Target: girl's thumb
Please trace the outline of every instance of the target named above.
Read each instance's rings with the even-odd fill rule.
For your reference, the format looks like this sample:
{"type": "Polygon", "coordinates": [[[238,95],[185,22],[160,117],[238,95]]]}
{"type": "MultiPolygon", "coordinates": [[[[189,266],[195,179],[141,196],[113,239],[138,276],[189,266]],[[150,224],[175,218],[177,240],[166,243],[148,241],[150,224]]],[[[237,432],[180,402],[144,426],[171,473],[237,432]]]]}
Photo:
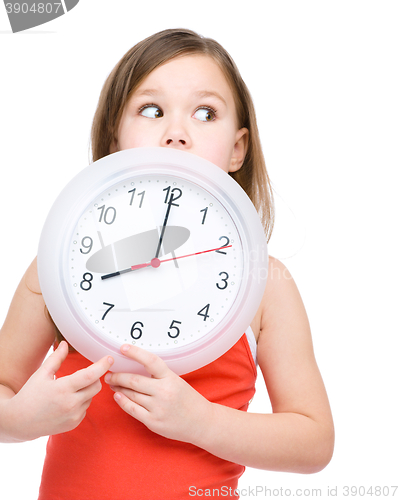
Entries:
{"type": "Polygon", "coordinates": [[[43,363],[42,367],[46,372],[49,376],[53,378],[65,360],[67,356],[69,351],[67,342],[61,341],[58,347],[43,363]]]}

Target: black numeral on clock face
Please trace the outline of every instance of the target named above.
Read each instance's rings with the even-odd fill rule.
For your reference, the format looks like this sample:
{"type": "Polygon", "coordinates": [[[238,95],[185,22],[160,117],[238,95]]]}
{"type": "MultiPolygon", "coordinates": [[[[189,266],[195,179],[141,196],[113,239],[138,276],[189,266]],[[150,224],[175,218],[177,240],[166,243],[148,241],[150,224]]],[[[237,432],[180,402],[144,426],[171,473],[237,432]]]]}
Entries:
{"type": "MultiPolygon", "coordinates": [[[[229,238],[226,236],[221,236],[219,239],[219,241],[223,239],[226,240],[226,243],[222,245],[222,247],[226,247],[229,246],[230,242],[229,238]]],[[[225,252],[221,250],[216,250],[216,252],[222,254],[226,255],[226,252],[225,252]]]]}
{"type": "Polygon", "coordinates": [[[142,322],[138,321],[136,321],[133,325],[131,329],[131,337],[136,340],[140,339],[141,337],[143,332],[142,329],[144,326],[142,322]]]}
{"type": "Polygon", "coordinates": [[[179,188],[173,188],[172,191],[170,186],[162,190],[167,192],[165,198],[164,203],[169,204],[176,206],[180,206],[178,204],[174,203],[172,202],[174,202],[181,197],[183,193],[182,192],[179,188]]]}
{"type": "Polygon", "coordinates": [[[200,211],[201,214],[203,212],[204,213],[201,224],[203,225],[205,222],[206,217],[208,209],[208,207],[205,208],[201,210],[200,211]]]}
{"type": "Polygon", "coordinates": [[[104,222],[109,225],[113,224],[115,220],[116,216],[116,210],[115,208],[111,206],[105,209],[105,205],[102,206],[97,208],[101,211],[99,219],[99,222],[104,222]]]}
{"type": "Polygon", "coordinates": [[[80,251],[83,254],[88,254],[92,250],[93,244],[93,240],[91,237],[87,236],[85,236],[84,238],[83,236],[81,243],[82,247],[86,249],[86,251],[83,251],[81,248],[80,251]],[[86,242],[89,241],[89,243],[86,242]]]}
{"type": "Polygon", "coordinates": [[[105,312],[101,319],[104,320],[104,319],[110,310],[114,307],[116,306],[113,304],[103,302],[104,305],[109,306],[109,307],[105,312]]]}
{"type": "Polygon", "coordinates": [[[197,314],[198,315],[203,316],[205,322],[209,316],[209,312],[210,304],[208,304],[200,310],[197,314]]]}
{"type": "Polygon", "coordinates": [[[92,285],[93,275],[90,273],[84,273],[83,275],[83,279],[80,283],[80,287],[83,291],[87,291],[91,289],[92,285]]]}
{"type": "Polygon", "coordinates": [[[173,320],[169,327],[171,329],[177,330],[176,331],[172,333],[169,330],[168,332],[168,336],[171,338],[176,338],[180,333],[180,329],[174,324],[181,324],[181,322],[179,321],[173,320]]]}
{"type": "Polygon", "coordinates": [[[229,277],[228,273],[224,272],[220,272],[222,273],[219,273],[219,276],[225,275],[224,279],[222,276],[221,281],[224,283],[221,285],[218,284],[220,283],[216,283],[217,288],[221,289],[219,290],[223,290],[228,286],[228,282],[227,281],[229,277]]]}
{"type": "MultiPolygon", "coordinates": [[[[136,190],[136,188],[132,189],[133,190],[128,191],[128,193],[132,193],[130,201],[130,205],[134,204],[133,203],[134,198],[136,190]]],[[[142,192],[137,195],[141,197],[141,199],[139,204],[139,208],[141,208],[143,203],[143,200],[145,195],[145,191],[142,192]]]]}

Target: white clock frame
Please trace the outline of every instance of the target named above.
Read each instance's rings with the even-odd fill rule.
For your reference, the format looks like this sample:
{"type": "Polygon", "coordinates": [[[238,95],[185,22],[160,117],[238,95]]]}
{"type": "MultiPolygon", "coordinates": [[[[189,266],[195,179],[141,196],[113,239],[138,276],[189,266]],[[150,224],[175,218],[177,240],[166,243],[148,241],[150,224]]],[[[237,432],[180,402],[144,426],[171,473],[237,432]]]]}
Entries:
{"type": "Polygon", "coordinates": [[[67,280],[67,264],[66,251],[76,222],[92,200],[105,190],[118,183],[138,174],[165,171],[198,184],[218,199],[233,218],[241,238],[244,256],[244,270],[239,292],[235,301],[221,322],[201,338],[187,345],[174,347],[160,352],[155,348],[150,350],[162,357],[169,367],[178,374],[188,373],[217,359],[235,344],[249,326],[259,307],[266,284],[268,264],[267,242],[260,219],[251,201],[241,187],[225,172],[211,163],[197,156],[177,150],[165,148],[136,148],[112,154],[91,164],[70,181],[56,200],[46,220],[39,243],[38,258],[38,274],[42,293],[50,314],[58,328],[71,345],[84,356],[94,362],[108,354],[112,355],[115,361],[111,371],[146,373],[143,367],[125,356],[115,347],[96,334],[75,306],[67,280]]]}

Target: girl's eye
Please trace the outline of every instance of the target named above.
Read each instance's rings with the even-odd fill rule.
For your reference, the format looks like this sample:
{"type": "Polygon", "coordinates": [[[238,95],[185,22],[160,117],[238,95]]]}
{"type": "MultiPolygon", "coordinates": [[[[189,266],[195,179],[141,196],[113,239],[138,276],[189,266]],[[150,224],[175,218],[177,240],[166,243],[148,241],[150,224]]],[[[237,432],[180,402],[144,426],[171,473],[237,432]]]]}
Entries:
{"type": "Polygon", "coordinates": [[[140,114],[145,117],[154,119],[155,118],[159,118],[163,116],[163,112],[162,111],[158,106],[154,105],[149,105],[145,106],[139,110],[139,114],[140,114]]]}
{"type": "Polygon", "coordinates": [[[216,112],[210,108],[206,107],[197,109],[194,115],[194,117],[199,120],[204,122],[208,122],[213,121],[216,117],[216,112]]]}

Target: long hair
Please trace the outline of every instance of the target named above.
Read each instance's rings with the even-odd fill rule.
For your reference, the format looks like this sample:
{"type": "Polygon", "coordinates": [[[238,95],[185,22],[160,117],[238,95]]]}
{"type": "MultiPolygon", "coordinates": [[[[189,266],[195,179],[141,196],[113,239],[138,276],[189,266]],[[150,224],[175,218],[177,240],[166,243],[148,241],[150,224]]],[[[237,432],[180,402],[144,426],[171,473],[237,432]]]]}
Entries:
{"type": "Polygon", "coordinates": [[[199,54],[209,56],[218,64],[225,76],[232,90],[235,102],[239,129],[245,127],[249,130],[248,150],[242,167],[237,171],[230,174],[245,191],[258,211],[268,239],[270,238],[274,222],[274,206],[272,190],[265,163],[260,141],[255,112],[251,96],[233,60],[223,47],[213,39],[203,37],[193,31],[184,29],[168,29],[155,34],[138,43],[125,54],[109,75],[102,89],[93,121],[91,136],[92,159],[95,161],[110,154],[112,145],[117,137],[117,133],[123,111],[130,97],[140,84],[154,69],[179,56],[199,54]]]}

